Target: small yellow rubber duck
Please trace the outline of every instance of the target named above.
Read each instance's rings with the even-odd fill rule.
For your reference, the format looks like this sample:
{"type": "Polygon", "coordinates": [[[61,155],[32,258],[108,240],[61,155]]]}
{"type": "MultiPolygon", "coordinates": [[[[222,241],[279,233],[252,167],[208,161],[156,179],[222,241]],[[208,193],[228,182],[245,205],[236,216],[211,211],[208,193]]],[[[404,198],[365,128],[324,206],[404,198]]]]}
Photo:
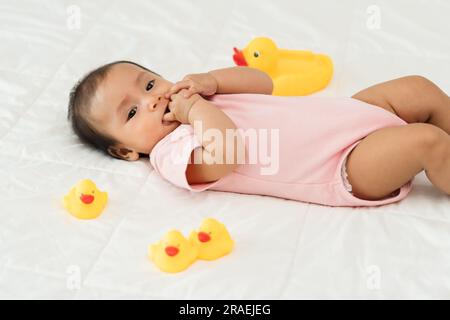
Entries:
{"type": "Polygon", "coordinates": [[[198,259],[207,260],[214,260],[228,254],[233,250],[234,242],[231,238],[224,224],[212,218],[207,218],[202,222],[198,232],[192,231],[189,237],[189,240],[197,245],[198,249],[198,259]]]}
{"type": "Polygon", "coordinates": [[[274,42],[270,38],[264,37],[259,37],[254,39],[241,51],[234,47],[233,59],[238,66],[247,66],[258,69],[265,72],[272,78],[273,84],[273,91],[272,95],[281,96],[302,96],[311,94],[325,88],[331,80],[333,73],[333,64],[331,60],[327,55],[319,54],[315,54],[310,51],[292,50],[278,49],[274,42]]]}
{"type": "Polygon", "coordinates": [[[93,219],[98,217],[106,206],[108,197],[107,192],[102,192],[98,190],[94,182],[89,179],[83,179],[77,183],[63,199],[63,205],[72,215],[80,219],[93,219]]]}
{"type": "Polygon", "coordinates": [[[159,269],[165,272],[172,273],[180,272],[186,269],[197,259],[198,249],[193,243],[189,241],[177,230],[171,230],[156,244],[149,245],[148,253],[150,260],[152,260],[159,269]]]}

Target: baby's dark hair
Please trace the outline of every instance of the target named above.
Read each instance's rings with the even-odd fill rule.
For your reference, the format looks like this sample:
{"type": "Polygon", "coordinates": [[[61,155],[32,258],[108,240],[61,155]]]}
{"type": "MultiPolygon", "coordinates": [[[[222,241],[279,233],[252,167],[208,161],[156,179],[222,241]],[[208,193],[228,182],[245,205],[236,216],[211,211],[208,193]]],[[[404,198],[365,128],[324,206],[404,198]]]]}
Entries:
{"type": "MultiPolygon", "coordinates": [[[[129,61],[122,60],[109,63],[99,67],[91,71],[75,84],[70,93],[67,118],[71,123],[72,128],[76,135],[86,144],[103,151],[107,154],[116,158],[122,159],[119,155],[115,155],[108,152],[108,147],[116,145],[119,143],[115,139],[97,130],[88,119],[88,116],[92,101],[93,96],[94,97],[99,85],[105,78],[112,67],[117,64],[126,63],[134,65],[158,75],[160,75],[137,63],[129,61]]],[[[123,150],[125,155],[128,150],[123,150]]]]}

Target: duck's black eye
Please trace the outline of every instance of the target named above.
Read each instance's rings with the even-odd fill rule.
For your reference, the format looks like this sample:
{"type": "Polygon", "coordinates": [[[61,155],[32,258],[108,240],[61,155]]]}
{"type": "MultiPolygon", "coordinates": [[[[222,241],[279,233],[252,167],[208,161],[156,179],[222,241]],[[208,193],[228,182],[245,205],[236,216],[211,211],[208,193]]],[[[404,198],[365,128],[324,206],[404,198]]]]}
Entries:
{"type": "Polygon", "coordinates": [[[155,80],[150,80],[152,81],[149,81],[146,87],[146,91],[148,91],[152,89],[154,85],[155,80]]]}
{"type": "Polygon", "coordinates": [[[136,113],[136,111],[137,107],[135,106],[129,111],[128,115],[127,120],[131,119],[136,113]]]}
{"type": "Polygon", "coordinates": [[[260,55],[259,51],[255,51],[253,55],[254,55],[255,58],[258,58],[260,55]]]}

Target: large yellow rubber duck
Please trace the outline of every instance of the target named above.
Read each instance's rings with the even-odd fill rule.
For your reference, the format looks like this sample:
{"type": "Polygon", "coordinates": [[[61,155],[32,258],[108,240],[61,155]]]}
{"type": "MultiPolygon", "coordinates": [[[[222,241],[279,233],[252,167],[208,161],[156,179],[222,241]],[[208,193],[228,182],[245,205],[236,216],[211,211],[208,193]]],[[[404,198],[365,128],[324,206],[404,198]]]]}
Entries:
{"type": "Polygon", "coordinates": [[[149,245],[149,257],[159,269],[165,272],[172,273],[180,272],[188,268],[197,258],[198,249],[196,245],[189,241],[177,230],[171,230],[156,244],[149,245]]]}
{"type": "Polygon", "coordinates": [[[267,73],[272,79],[274,87],[272,95],[281,96],[302,96],[311,94],[325,88],[331,80],[333,73],[333,65],[331,60],[328,56],[321,54],[315,54],[310,51],[290,50],[278,49],[274,42],[269,38],[263,37],[259,37],[254,39],[241,51],[234,47],[233,59],[238,66],[247,66],[258,69],[267,73]]]}
{"type": "Polygon", "coordinates": [[[102,192],[98,190],[94,182],[89,179],[85,179],[78,182],[63,199],[63,205],[72,215],[80,219],[93,219],[98,217],[102,212],[106,205],[108,197],[107,192],[102,192]]]}
{"type": "Polygon", "coordinates": [[[226,255],[232,251],[234,245],[234,241],[231,238],[224,224],[212,218],[207,218],[202,223],[198,231],[192,231],[189,237],[189,240],[196,244],[198,248],[198,259],[207,260],[214,260],[226,255]]]}

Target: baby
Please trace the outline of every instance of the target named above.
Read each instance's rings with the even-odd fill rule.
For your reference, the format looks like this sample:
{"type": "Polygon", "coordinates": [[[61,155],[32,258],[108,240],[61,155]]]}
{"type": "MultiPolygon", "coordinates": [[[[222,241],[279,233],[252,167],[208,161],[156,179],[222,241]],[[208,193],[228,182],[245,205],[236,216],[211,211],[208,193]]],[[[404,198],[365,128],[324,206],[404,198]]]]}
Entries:
{"type": "Polygon", "coordinates": [[[423,170],[434,186],[450,195],[450,98],[432,82],[420,76],[409,76],[378,84],[357,93],[350,98],[309,97],[286,97],[272,96],[272,81],[268,75],[253,68],[235,67],[188,75],[175,84],[141,65],[128,61],[118,61],[103,66],[91,72],[75,85],[70,96],[68,115],[75,133],[85,142],[116,158],[133,161],[145,156],[149,156],[152,167],[165,179],[177,186],[196,192],[208,189],[249,194],[265,195],[331,206],[377,206],[402,200],[411,191],[413,177],[423,170]],[[270,156],[259,159],[268,148],[271,152],[270,156]],[[273,168],[264,172],[269,162],[273,168]]]}

